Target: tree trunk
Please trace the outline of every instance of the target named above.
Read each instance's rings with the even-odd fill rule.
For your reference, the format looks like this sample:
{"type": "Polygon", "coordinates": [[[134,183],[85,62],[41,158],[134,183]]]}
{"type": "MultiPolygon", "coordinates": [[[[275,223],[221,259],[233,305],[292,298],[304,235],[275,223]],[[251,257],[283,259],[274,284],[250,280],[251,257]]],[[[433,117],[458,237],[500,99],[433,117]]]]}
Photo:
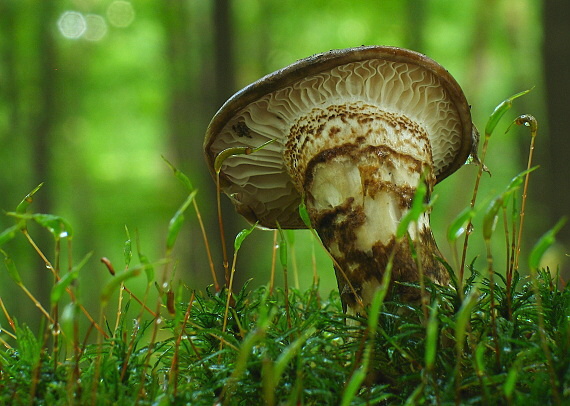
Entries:
{"type": "MultiPolygon", "coordinates": [[[[34,43],[29,45],[36,50],[33,69],[36,83],[33,100],[26,101],[31,104],[29,120],[29,130],[30,148],[29,167],[31,171],[29,190],[43,182],[47,182],[46,186],[35,195],[31,210],[40,213],[52,213],[52,206],[50,190],[54,186],[49,183],[51,179],[51,159],[55,141],[53,136],[55,123],[59,113],[58,108],[57,85],[58,81],[55,40],[53,36],[53,26],[55,19],[55,7],[53,1],[43,1],[38,8],[38,17],[36,21],[36,33],[34,43]]],[[[37,296],[41,303],[46,303],[49,299],[50,288],[53,284],[53,277],[43,262],[38,258],[35,277],[37,296]]],[[[53,240],[45,230],[41,230],[33,236],[38,246],[49,258],[53,255],[53,240]]]]}
{"type": "MultiPolygon", "coordinates": [[[[197,200],[209,234],[209,238],[219,279],[222,271],[220,240],[217,230],[217,218],[215,205],[203,203],[209,201],[215,201],[215,186],[206,169],[202,148],[206,128],[213,114],[235,90],[233,47],[233,27],[229,0],[214,0],[211,21],[204,21],[192,15],[193,6],[185,2],[169,2],[164,5],[165,17],[164,21],[167,32],[167,53],[170,69],[170,97],[168,113],[169,136],[176,162],[184,172],[188,173],[192,180],[200,190],[197,200]],[[212,32],[211,37],[206,34],[212,32]]],[[[187,243],[182,253],[183,262],[188,265],[180,268],[198,271],[203,275],[208,267],[199,227],[195,226],[191,230],[191,243],[187,243]]],[[[222,198],[226,241],[229,247],[239,229],[234,209],[228,199],[222,198]]]]}
{"type": "MultiPolygon", "coordinates": [[[[543,44],[544,62],[547,102],[547,131],[540,131],[547,139],[547,154],[542,173],[546,174],[543,180],[546,184],[544,198],[550,211],[549,215],[551,225],[561,217],[570,215],[570,172],[567,159],[570,155],[570,141],[568,136],[570,132],[570,115],[567,110],[570,105],[570,70],[568,66],[570,60],[570,2],[566,0],[550,0],[544,2],[543,16],[544,36],[543,44]]],[[[558,235],[558,239],[567,247],[570,243],[570,228],[567,224],[558,235]]],[[[570,271],[566,265],[565,273],[570,271]]]]}

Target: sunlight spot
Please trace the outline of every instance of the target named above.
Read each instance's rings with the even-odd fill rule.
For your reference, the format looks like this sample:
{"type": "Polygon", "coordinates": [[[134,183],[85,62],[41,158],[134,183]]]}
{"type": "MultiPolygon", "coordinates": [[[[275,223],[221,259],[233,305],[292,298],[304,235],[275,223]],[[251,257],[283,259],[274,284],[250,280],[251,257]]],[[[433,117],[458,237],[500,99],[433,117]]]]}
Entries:
{"type": "Polygon", "coordinates": [[[59,30],[63,36],[67,38],[74,39],[81,37],[86,30],[87,26],[85,19],[81,13],[74,11],[67,11],[62,14],[57,23],[59,30]]]}
{"type": "Polygon", "coordinates": [[[110,24],[116,27],[123,28],[129,26],[133,22],[135,17],[135,13],[132,5],[130,2],[122,0],[115,0],[108,6],[107,10],[107,14],[110,24]]]}
{"type": "Polygon", "coordinates": [[[102,39],[106,35],[107,31],[107,26],[106,22],[104,18],[98,15],[93,14],[89,14],[85,16],[86,25],[86,29],[84,33],[84,38],[90,41],[98,41],[102,39]]]}

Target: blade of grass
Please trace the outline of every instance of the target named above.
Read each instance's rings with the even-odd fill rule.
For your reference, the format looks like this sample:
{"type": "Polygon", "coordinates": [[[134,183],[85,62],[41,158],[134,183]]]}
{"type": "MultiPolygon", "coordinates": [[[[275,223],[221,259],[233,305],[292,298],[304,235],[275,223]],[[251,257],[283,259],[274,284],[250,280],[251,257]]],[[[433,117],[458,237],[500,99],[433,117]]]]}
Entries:
{"type": "Polygon", "coordinates": [[[562,218],[557,222],[555,226],[544,234],[537,242],[534,246],[529,256],[529,265],[533,289],[535,294],[538,318],[538,328],[541,347],[547,362],[547,366],[549,374],[551,390],[555,403],[559,405],[562,404],[560,394],[558,387],[558,381],[553,359],[545,329],[544,310],[541,291],[540,290],[538,280],[538,268],[542,257],[544,253],[555,241],[555,237],[566,222],[566,218],[562,218]]]}
{"type": "Polygon", "coordinates": [[[26,212],[27,208],[32,204],[34,195],[38,192],[43,185],[43,181],[29,193],[25,196],[23,200],[19,203],[16,209],[16,213],[22,213],[26,212]]]}

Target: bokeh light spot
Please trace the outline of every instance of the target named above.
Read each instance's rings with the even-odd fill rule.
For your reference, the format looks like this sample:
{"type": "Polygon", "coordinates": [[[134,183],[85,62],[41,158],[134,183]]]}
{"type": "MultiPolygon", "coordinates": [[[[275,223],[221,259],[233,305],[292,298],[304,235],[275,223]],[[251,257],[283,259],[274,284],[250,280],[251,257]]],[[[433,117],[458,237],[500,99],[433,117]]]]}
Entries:
{"type": "Polygon", "coordinates": [[[107,24],[104,18],[99,15],[90,14],[85,16],[86,25],[86,29],[83,35],[85,39],[92,41],[98,41],[102,39],[106,35],[107,31],[107,24]]]}
{"type": "Polygon", "coordinates": [[[85,19],[81,13],[74,11],[67,11],[62,14],[57,23],[59,30],[64,37],[69,38],[75,39],[81,37],[86,30],[87,26],[85,19]]]}
{"type": "Polygon", "coordinates": [[[107,11],[107,16],[109,21],[112,26],[123,28],[129,26],[134,20],[135,16],[135,12],[133,7],[131,3],[127,1],[121,0],[115,0],[108,6],[107,11]]]}

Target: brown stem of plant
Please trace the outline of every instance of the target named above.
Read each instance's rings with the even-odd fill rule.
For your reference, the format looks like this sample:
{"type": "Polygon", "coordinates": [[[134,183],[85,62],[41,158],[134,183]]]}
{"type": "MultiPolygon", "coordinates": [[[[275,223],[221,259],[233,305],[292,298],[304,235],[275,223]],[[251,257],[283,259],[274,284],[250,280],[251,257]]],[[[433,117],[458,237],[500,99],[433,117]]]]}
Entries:
{"type": "Polygon", "coordinates": [[[214,284],[214,289],[219,293],[220,287],[217,277],[209,243],[207,236],[202,218],[197,204],[196,199],[193,199],[193,206],[195,210],[197,218],[201,231],[205,246],[206,252],[208,259],[209,265],[213,280],[214,284]]]}
{"type": "Polygon", "coordinates": [[[538,121],[531,115],[521,115],[514,121],[518,125],[524,125],[530,127],[531,135],[531,140],[527,165],[527,171],[525,178],[523,189],[521,207],[517,242],[515,256],[514,269],[518,271],[518,265],[522,242],[523,228],[528,187],[530,174],[530,170],[532,165],[533,154],[535,145],[535,140],[538,128],[538,121]]]}
{"type": "Polygon", "coordinates": [[[177,380],[178,366],[178,357],[179,349],[185,330],[187,324],[191,313],[192,308],[195,298],[195,294],[196,293],[192,292],[184,317],[182,324],[180,327],[180,331],[176,338],[174,351],[170,368],[169,381],[169,386],[173,387],[173,396],[176,397],[177,393],[177,386],[178,378],[177,380]]]}
{"type": "MultiPolygon", "coordinates": [[[[489,140],[490,138],[490,134],[485,134],[485,139],[482,148],[478,171],[474,187],[472,198],[470,203],[470,207],[472,210],[475,206],[476,200],[483,171],[486,169],[484,163],[488,147],[489,140]]],[[[466,227],[460,267],[459,274],[459,291],[461,298],[463,295],[463,283],[465,266],[466,260],[467,250],[469,238],[472,231],[472,219],[470,218],[466,227]]]]}
{"type": "MultiPolygon", "coordinates": [[[[39,248],[35,242],[29,234],[26,229],[23,229],[22,232],[28,241],[32,246],[36,252],[44,262],[46,266],[54,275],[57,282],[59,279],[58,275],[55,273],[54,268],[50,262],[47,258],[39,248]]],[[[85,308],[84,306],[80,304],[80,308],[89,321],[103,336],[104,338],[108,338],[108,335],[93,318],[85,308]]],[[[67,286],[66,291],[69,295],[72,302],[76,302],[75,296],[72,290],[67,286]]],[[[37,307],[38,305],[37,300],[34,299],[37,307]]],[[[53,323],[53,319],[49,318],[51,323],[53,323]]]]}
{"type": "Polygon", "coordinates": [[[227,252],[224,229],[222,212],[221,205],[221,190],[219,174],[217,172],[216,181],[217,209],[219,227],[221,242],[223,258],[223,262],[225,278],[226,287],[229,286],[230,281],[229,266],[227,252]]]}
{"type": "Polygon", "coordinates": [[[512,228],[512,232],[513,238],[511,241],[510,237],[508,223],[508,216],[506,211],[506,207],[503,207],[504,230],[506,242],[507,263],[506,270],[506,290],[507,304],[509,319],[510,321],[512,318],[512,286],[513,268],[515,247],[514,242],[515,228],[516,226],[513,221],[512,228]]]}
{"type": "Polygon", "coordinates": [[[273,294],[275,281],[276,260],[277,252],[277,241],[278,229],[274,230],[273,242],[272,251],[271,270],[270,277],[270,287],[269,285],[270,294],[273,294]]]}

